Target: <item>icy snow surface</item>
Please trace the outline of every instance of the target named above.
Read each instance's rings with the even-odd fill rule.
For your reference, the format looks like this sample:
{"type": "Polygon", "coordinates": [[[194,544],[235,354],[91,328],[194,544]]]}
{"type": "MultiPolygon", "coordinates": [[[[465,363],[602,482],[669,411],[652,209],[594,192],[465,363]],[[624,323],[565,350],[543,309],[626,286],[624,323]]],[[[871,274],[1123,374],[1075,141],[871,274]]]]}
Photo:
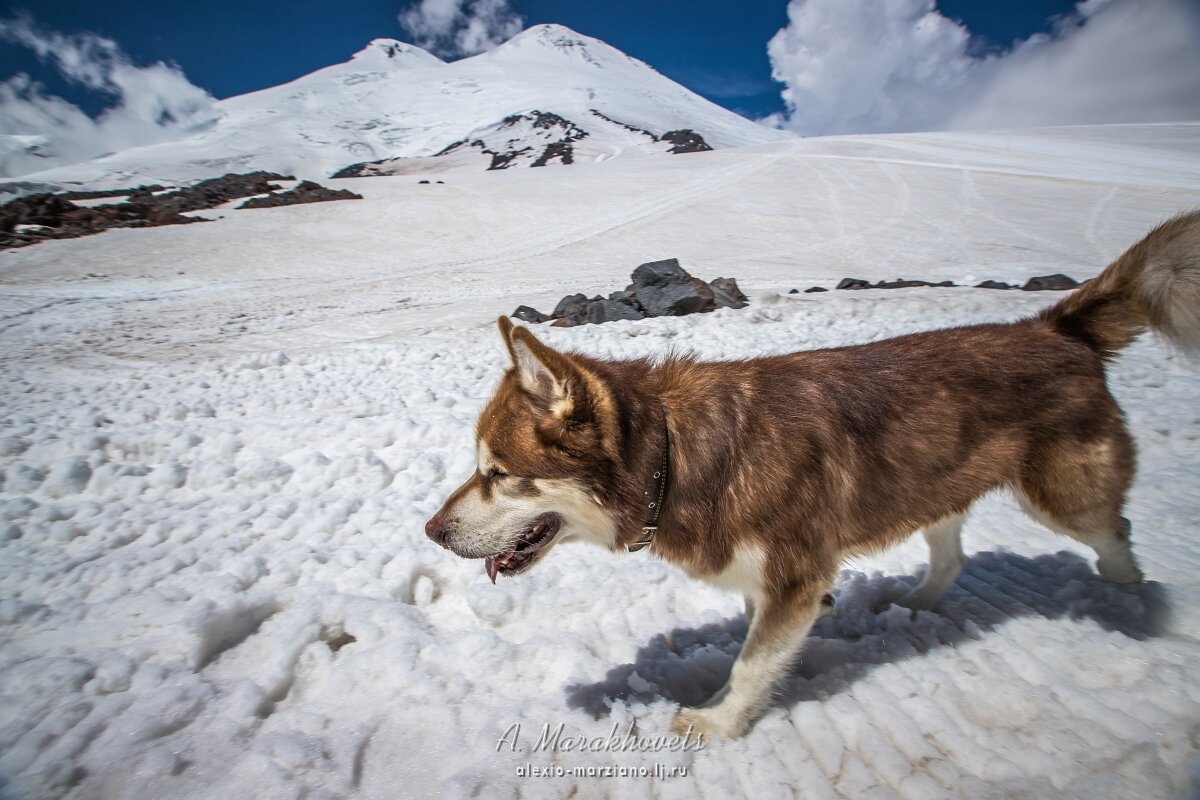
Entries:
{"type": "Polygon", "coordinates": [[[421,525],[473,466],[471,425],[505,363],[493,319],[522,302],[546,308],[567,291],[611,292],[639,262],[676,256],[698,276],[735,275],[755,301],[745,311],[538,332],[552,345],[619,357],[690,349],[715,359],[852,343],[949,324],[1019,318],[1061,295],[960,289],[786,295],[786,291],[847,277],[1017,281],[1056,271],[1087,278],[1167,215],[1200,204],[1200,125],[1159,125],[975,134],[817,139],[671,158],[575,165],[572,169],[454,175],[440,186],[403,178],[356,179],[365,201],[207,214],[213,223],[110,233],[0,253],[0,793],[19,798],[771,797],[1174,797],[1194,791],[1200,730],[1200,372],[1150,337],[1124,352],[1110,374],[1140,446],[1140,470],[1127,510],[1148,584],[1121,588],[1097,579],[1086,550],[1039,527],[999,495],[979,503],[966,528],[967,568],[937,613],[871,612],[872,603],[894,582],[915,582],[927,558],[919,536],[897,549],[848,564],[837,589],[837,615],[820,621],[776,703],[746,738],[693,752],[530,752],[543,724],[593,738],[635,722],[643,737],[663,734],[678,702],[698,703],[723,682],[746,631],[739,600],[649,557],[562,547],[530,574],[490,585],[479,562],[459,560],[426,540],[421,525]],[[518,777],[523,766],[687,768],[677,777],[518,777]],[[520,753],[496,745],[511,723],[521,723],[520,753]]]}

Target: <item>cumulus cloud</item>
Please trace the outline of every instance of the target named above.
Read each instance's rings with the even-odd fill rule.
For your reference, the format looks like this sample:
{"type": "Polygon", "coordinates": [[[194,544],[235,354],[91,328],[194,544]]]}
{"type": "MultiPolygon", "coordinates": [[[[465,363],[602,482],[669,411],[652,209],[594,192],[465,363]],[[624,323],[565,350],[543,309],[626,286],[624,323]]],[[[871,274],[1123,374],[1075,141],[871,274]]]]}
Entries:
{"type": "Polygon", "coordinates": [[[413,38],[414,43],[442,57],[454,58],[472,55],[489,50],[506,41],[523,29],[523,19],[510,8],[507,0],[419,0],[399,14],[399,22],[413,38]]]}
{"type": "Polygon", "coordinates": [[[125,148],[175,139],[211,124],[219,116],[209,93],[191,84],[178,68],[161,63],[143,67],[135,66],[114,41],[91,33],[67,35],[45,30],[25,16],[0,21],[0,41],[25,47],[58,70],[67,81],[112,98],[112,104],[94,119],[71,103],[47,94],[42,86],[21,74],[0,83],[0,175],[15,176],[63,164],[73,163],[125,148]]]}
{"type": "Polygon", "coordinates": [[[790,0],[788,24],[767,45],[775,79],[783,83],[788,112],[769,121],[804,135],[1200,119],[1200,7],[1191,0],[1083,0],[1071,13],[1055,20],[1053,33],[1035,35],[999,52],[976,56],[977,43],[965,26],[938,13],[935,0],[790,0]]]}

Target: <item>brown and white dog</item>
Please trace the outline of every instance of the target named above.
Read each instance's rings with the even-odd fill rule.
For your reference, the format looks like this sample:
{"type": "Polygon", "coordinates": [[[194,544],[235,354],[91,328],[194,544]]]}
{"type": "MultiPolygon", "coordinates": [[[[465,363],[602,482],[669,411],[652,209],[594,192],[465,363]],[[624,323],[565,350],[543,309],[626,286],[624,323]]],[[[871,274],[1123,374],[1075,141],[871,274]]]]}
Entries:
{"type": "Polygon", "coordinates": [[[648,548],[695,577],[745,594],[750,630],[726,685],[704,707],[680,709],[672,728],[733,737],[743,734],[768,702],[773,685],[796,656],[845,558],[893,545],[921,528],[930,548],[930,566],[921,584],[896,602],[912,609],[932,608],[954,581],[963,561],[959,530],[971,502],[995,488],[1008,487],[1037,520],[1094,548],[1101,576],[1120,583],[1141,581],[1122,508],[1134,471],[1134,446],[1119,407],[1106,386],[1105,363],[1148,328],[1159,332],[1186,351],[1200,351],[1200,210],[1166,221],[1080,289],[1030,319],[918,333],[869,344],[708,364],[688,357],[620,361],[556,351],[502,316],[498,326],[513,361],[477,422],[477,469],[425,526],[430,538],[462,557],[484,559],[489,577],[517,575],[532,568],[562,541],[585,540],[613,550],[648,548]]]}

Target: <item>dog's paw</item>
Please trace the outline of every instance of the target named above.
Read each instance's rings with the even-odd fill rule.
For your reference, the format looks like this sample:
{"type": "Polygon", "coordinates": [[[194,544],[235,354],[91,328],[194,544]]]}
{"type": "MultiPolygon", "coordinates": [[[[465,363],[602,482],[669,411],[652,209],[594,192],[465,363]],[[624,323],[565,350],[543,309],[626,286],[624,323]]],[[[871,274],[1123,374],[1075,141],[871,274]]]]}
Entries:
{"type": "Polygon", "coordinates": [[[1125,563],[1110,563],[1099,559],[1096,563],[1097,571],[1103,579],[1114,583],[1123,584],[1140,583],[1145,579],[1141,570],[1130,560],[1125,563]]]}
{"type": "Polygon", "coordinates": [[[719,707],[709,708],[694,708],[684,707],[679,709],[671,725],[671,731],[680,736],[701,736],[707,741],[717,736],[729,739],[738,738],[746,732],[749,726],[745,721],[720,712],[719,707]]]}

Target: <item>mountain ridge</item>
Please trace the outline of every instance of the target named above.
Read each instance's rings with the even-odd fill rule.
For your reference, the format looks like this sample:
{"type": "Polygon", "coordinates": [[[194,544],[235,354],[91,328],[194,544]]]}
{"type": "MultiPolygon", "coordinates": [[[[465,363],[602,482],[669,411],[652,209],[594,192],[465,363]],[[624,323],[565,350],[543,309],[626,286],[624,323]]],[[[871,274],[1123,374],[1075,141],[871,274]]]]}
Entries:
{"type": "Polygon", "coordinates": [[[124,150],[89,161],[20,176],[21,180],[124,186],[150,182],[177,183],[229,172],[265,170],[321,179],[362,163],[395,161],[395,171],[421,173],[601,161],[616,157],[682,152],[663,144],[662,135],[686,131],[703,144],[693,150],[761,144],[791,137],[715,105],[613,46],[558,25],[535,25],[490,51],[449,63],[419,47],[393,39],[374,39],[343,63],[330,65],[285,83],[218,101],[220,118],[206,129],[173,141],[124,150]],[[565,141],[548,141],[545,127],[516,131],[505,120],[536,115],[553,115],[584,134],[565,141]],[[516,153],[499,167],[494,154],[516,153]],[[545,153],[550,144],[558,144],[558,155],[545,153]]]}

